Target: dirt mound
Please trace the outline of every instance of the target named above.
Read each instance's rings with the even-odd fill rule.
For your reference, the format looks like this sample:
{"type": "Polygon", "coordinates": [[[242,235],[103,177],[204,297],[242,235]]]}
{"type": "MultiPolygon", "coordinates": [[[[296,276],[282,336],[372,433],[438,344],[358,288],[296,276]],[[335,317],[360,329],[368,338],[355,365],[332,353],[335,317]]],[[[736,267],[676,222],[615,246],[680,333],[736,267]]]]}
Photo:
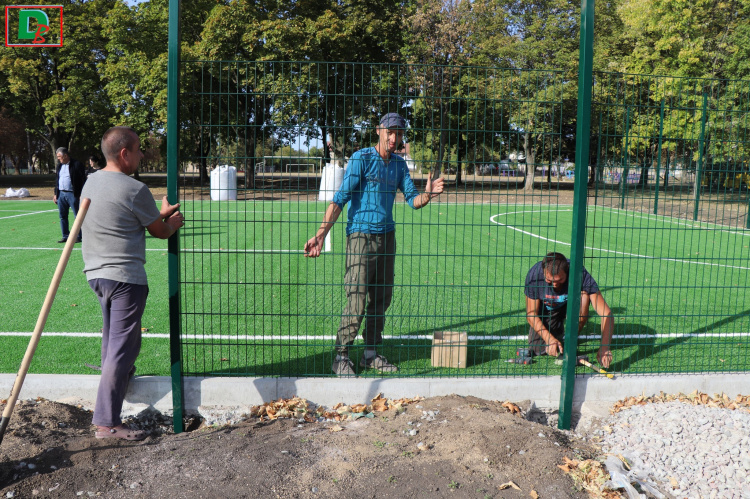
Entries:
{"type": "Polygon", "coordinates": [[[354,420],[307,423],[297,419],[251,420],[235,426],[205,427],[178,435],[158,432],[165,427],[152,413],[139,417],[158,431],[144,442],[94,439],[90,412],[78,407],[47,401],[25,401],[16,407],[0,450],[0,497],[214,497],[221,495],[232,497],[529,497],[533,490],[541,498],[586,497],[575,489],[571,478],[558,468],[565,458],[591,457],[593,450],[570,434],[525,419],[497,402],[454,395],[423,400],[354,420]],[[507,485],[512,481],[520,490],[507,485]]]}

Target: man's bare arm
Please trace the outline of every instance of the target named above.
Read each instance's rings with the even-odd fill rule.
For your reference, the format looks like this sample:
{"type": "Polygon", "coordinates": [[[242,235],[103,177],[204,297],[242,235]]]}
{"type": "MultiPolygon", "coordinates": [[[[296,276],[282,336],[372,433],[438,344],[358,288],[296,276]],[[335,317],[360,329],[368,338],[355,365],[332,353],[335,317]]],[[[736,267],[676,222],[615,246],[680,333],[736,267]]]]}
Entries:
{"type": "Polygon", "coordinates": [[[563,352],[562,344],[545,328],[543,323],[539,314],[540,307],[542,307],[541,300],[526,297],[526,303],[527,321],[531,327],[543,340],[547,346],[547,354],[551,356],[556,356],[563,352]]]}
{"type": "Polygon", "coordinates": [[[315,235],[305,243],[304,250],[305,256],[314,258],[319,256],[322,250],[324,241],[326,236],[329,232],[340,215],[343,210],[335,203],[331,202],[328,207],[324,216],[324,220],[315,235]]]}
{"type": "Polygon", "coordinates": [[[595,311],[601,317],[601,334],[602,332],[601,346],[597,355],[598,361],[603,367],[608,368],[612,361],[611,344],[613,332],[614,319],[611,310],[600,291],[590,295],[592,305],[595,311]]]}

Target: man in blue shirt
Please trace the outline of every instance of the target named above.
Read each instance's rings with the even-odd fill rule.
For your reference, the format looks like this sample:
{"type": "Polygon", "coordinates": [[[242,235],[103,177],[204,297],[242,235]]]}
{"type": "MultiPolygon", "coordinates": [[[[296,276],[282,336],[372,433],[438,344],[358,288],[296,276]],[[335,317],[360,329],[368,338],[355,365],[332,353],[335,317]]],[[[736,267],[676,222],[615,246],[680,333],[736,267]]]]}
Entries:
{"type": "Polygon", "coordinates": [[[345,286],[347,301],[337,334],[336,350],[337,354],[332,366],[333,372],[339,376],[356,376],[353,362],[349,359],[348,350],[356,339],[361,323],[365,319],[364,339],[366,347],[360,362],[360,367],[377,369],[382,372],[395,372],[399,369],[375,351],[382,343],[385,313],[391,302],[394,282],[396,243],[393,206],[397,190],[401,190],[407,203],[415,210],[427,205],[431,199],[443,192],[443,179],[428,179],[425,193],[420,194],[412,182],[404,159],[392,153],[400,147],[404,135],[405,119],[396,113],[388,113],[382,117],[376,130],[379,140],[376,146],[357,151],[351,157],[341,186],[325,213],[324,220],[317,232],[304,246],[305,256],[314,258],[320,255],[326,236],[341,213],[344,205],[348,204],[346,264],[345,286]]]}
{"type": "MultiPolygon", "coordinates": [[[[59,162],[56,172],[56,181],[54,192],[53,200],[58,206],[62,237],[58,242],[63,244],[67,241],[69,233],[69,212],[71,207],[76,217],[78,211],[81,193],[84,184],[86,180],[86,170],[83,164],[69,156],[68,149],[64,147],[61,147],[56,150],[56,156],[59,162]]],[[[79,232],[77,242],[81,242],[83,232],[79,232]]]]}
{"type": "MultiPolygon", "coordinates": [[[[526,298],[527,321],[530,325],[529,334],[529,346],[533,355],[545,355],[556,356],[563,353],[563,344],[568,295],[568,281],[569,261],[562,253],[552,252],[546,255],[544,259],[533,266],[527,274],[524,291],[526,298]]],[[[582,278],[580,310],[578,328],[579,333],[588,320],[590,304],[601,318],[602,341],[596,359],[604,368],[608,368],[612,360],[610,348],[613,330],[613,315],[591,274],[584,267],[582,278]]]]}

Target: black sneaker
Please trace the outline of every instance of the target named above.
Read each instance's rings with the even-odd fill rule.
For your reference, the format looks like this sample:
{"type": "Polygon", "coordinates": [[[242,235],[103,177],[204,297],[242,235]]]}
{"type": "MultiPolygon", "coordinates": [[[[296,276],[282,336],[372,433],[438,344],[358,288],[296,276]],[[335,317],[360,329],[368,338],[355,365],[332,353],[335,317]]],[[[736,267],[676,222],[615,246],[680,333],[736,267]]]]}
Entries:
{"type": "Polygon", "coordinates": [[[334,360],[332,365],[332,369],[335,374],[340,377],[356,377],[356,373],[354,369],[354,365],[352,361],[347,357],[341,357],[340,360],[334,360]]]}
{"type": "Polygon", "coordinates": [[[381,372],[391,373],[399,371],[398,367],[388,362],[386,358],[381,355],[376,355],[375,357],[368,359],[363,355],[360,361],[360,366],[366,368],[370,368],[375,369],[381,372]]]}
{"type": "Polygon", "coordinates": [[[64,238],[60,240],[59,239],[58,243],[65,243],[67,242],[67,238],[64,238]]]}

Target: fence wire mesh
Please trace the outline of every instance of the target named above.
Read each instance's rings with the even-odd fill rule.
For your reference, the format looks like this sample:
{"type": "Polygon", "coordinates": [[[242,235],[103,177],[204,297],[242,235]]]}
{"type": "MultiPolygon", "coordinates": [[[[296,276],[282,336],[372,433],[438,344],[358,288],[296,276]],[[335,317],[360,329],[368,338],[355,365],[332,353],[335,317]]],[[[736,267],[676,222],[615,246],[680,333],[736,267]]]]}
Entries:
{"type": "Polygon", "coordinates": [[[585,265],[607,280],[607,293],[616,315],[614,370],[635,373],[665,373],[747,371],[749,366],[748,319],[748,263],[750,236],[748,229],[748,164],[750,100],[749,82],[595,73],[592,112],[592,140],[585,265]]]}
{"type": "MultiPolygon", "coordinates": [[[[302,247],[315,234],[354,153],[377,144],[376,128],[382,115],[393,111],[407,118],[405,141],[399,152],[418,191],[423,193],[429,174],[441,174],[447,190],[422,209],[413,210],[399,191],[393,209],[396,239],[393,299],[386,313],[380,353],[400,369],[391,375],[358,366],[366,345],[361,333],[349,353],[360,376],[528,376],[560,374],[561,366],[545,356],[528,365],[511,362],[528,342],[524,286],[528,271],[550,250],[570,255],[574,165],[567,156],[575,141],[574,86],[559,72],[469,67],[296,62],[182,61],[181,67],[180,122],[180,198],[188,223],[180,234],[181,355],[184,375],[332,376],[337,334],[346,303],[347,209],[333,226],[319,258],[305,258],[302,247]],[[436,336],[465,332],[465,341],[434,346],[436,336]],[[449,367],[437,365],[450,353],[454,356],[449,367]]],[[[747,91],[738,85],[602,74],[595,77],[589,199],[585,265],[597,281],[615,316],[614,370],[632,373],[747,370],[747,187],[744,157],[747,91]]],[[[580,353],[595,357],[600,345],[600,320],[594,313],[581,332],[580,353]]]]}

